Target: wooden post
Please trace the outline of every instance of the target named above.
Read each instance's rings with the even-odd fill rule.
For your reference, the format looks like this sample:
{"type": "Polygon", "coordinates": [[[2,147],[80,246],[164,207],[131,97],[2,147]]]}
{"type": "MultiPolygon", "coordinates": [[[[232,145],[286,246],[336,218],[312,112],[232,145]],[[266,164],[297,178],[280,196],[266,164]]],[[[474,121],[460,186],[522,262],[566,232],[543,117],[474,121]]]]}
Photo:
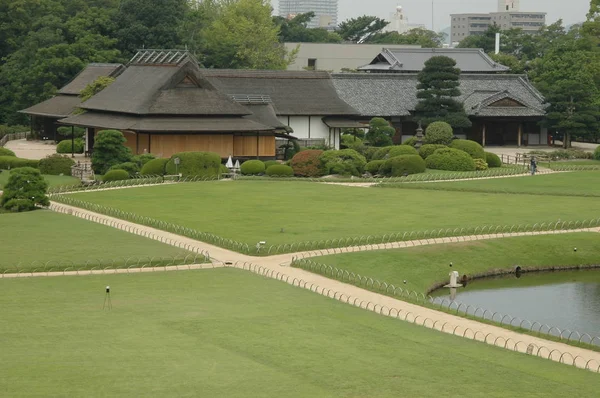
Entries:
{"type": "Polygon", "coordinates": [[[522,132],[523,134],[522,127],[523,127],[522,123],[519,123],[518,132],[518,147],[521,147],[522,143],[522,132]]]}
{"type": "Polygon", "coordinates": [[[256,159],[259,159],[259,133],[257,133],[257,140],[256,151],[257,149],[256,159]]]}
{"type": "Polygon", "coordinates": [[[486,145],[486,126],[485,122],[483,122],[482,139],[482,146],[485,147],[486,145]]]}

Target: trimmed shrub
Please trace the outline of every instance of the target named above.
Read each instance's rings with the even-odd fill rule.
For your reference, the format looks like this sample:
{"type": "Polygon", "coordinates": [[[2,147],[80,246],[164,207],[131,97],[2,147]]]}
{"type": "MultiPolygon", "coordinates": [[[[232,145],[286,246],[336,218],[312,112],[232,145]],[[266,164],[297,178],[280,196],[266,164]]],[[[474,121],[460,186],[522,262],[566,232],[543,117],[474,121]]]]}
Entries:
{"type": "Polygon", "coordinates": [[[453,139],[453,130],[450,124],[444,122],[438,121],[440,122],[434,122],[428,125],[426,129],[424,141],[427,144],[431,144],[450,145],[453,139]]]}
{"type": "Polygon", "coordinates": [[[397,156],[410,155],[418,155],[418,151],[413,147],[408,145],[396,145],[398,146],[393,146],[390,150],[387,157],[392,158],[397,156]]]}
{"type": "Polygon", "coordinates": [[[84,141],[78,138],[74,140],[74,150],[72,150],[72,140],[68,139],[69,140],[64,140],[59,142],[56,148],[56,152],[60,154],[67,154],[76,153],[81,154],[84,150],[84,141]]]}
{"type": "Polygon", "coordinates": [[[321,150],[306,150],[295,154],[290,163],[290,165],[294,171],[294,175],[304,177],[318,177],[325,174],[325,170],[323,162],[321,160],[321,156],[324,152],[321,150]]]}
{"type": "Polygon", "coordinates": [[[217,177],[220,171],[221,159],[219,154],[211,152],[181,152],[173,155],[167,163],[165,169],[167,174],[172,175],[180,173],[185,177],[189,176],[194,177],[208,178],[211,177],[217,177]],[[180,159],[180,164],[176,167],[174,161],[175,157],[180,159]]]}
{"type": "Polygon", "coordinates": [[[167,162],[171,159],[168,158],[160,158],[154,159],[149,161],[145,163],[140,172],[141,175],[164,175],[167,162]]]}
{"type": "Polygon", "coordinates": [[[244,175],[257,175],[264,174],[265,172],[265,164],[261,161],[256,159],[254,160],[248,160],[241,164],[241,173],[244,175]]]}
{"type": "MultiPolygon", "coordinates": [[[[69,139],[71,138],[72,130],[73,129],[69,126],[62,126],[57,129],[57,134],[61,137],[60,140],[64,140],[69,139]]],[[[74,138],[81,138],[84,136],[85,132],[85,128],[75,126],[73,130],[73,134],[74,138]]]]}
{"type": "Polygon", "coordinates": [[[291,176],[295,175],[293,169],[289,166],[278,164],[277,164],[269,166],[266,170],[266,175],[276,177],[281,176],[291,176]]]}
{"type": "Polygon", "coordinates": [[[16,157],[15,153],[12,151],[6,148],[2,147],[0,147],[0,156],[11,156],[16,157]]]}
{"type": "Polygon", "coordinates": [[[486,159],[485,151],[482,146],[478,143],[474,141],[468,140],[457,139],[452,142],[450,146],[452,148],[461,150],[469,154],[472,158],[477,159],[486,159]]]}
{"type": "Polygon", "coordinates": [[[275,160],[268,160],[264,162],[265,168],[265,170],[269,168],[269,167],[273,165],[277,165],[282,164],[275,160]]]}
{"type": "Polygon", "coordinates": [[[128,172],[130,176],[139,173],[140,169],[137,163],[131,162],[126,162],[117,165],[111,166],[112,167],[108,170],[124,170],[128,172]]]}
{"type": "Polygon", "coordinates": [[[11,156],[0,156],[0,169],[5,169],[5,170],[25,167],[38,168],[39,166],[39,161],[37,160],[24,159],[11,156]]]}
{"type": "Polygon", "coordinates": [[[414,136],[406,140],[402,143],[402,145],[406,145],[414,147],[417,143],[417,137],[414,136]]]}
{"type": "Polygon", "coordinates": [[[398,177],[413,174],[423,173],[426,169],[426,162],[418,155],[401,155],[385,160],[379,172],[387,176],[398,177]]]}
{"type": "Polygon", "coordinates": [[[368,161],[376,159],[373,159],[374,154],[381,148],[373,147],[372,147],[368,146],[370,147],[365,147],[361,153],[365,156],[368,161]]]}
{"type": "Polygon", "coordinates": [[[342,135],[341,137],[340,148],[343,149],[353,149],[357,151],[358,152],[364,151],[365,147],[363,140],[352,135],[342,135]]]}
{"type": "Polygon", "coordinates": [[[56,175],[62,175],[71,176],[71,168],[75,163],[73,159],[67,156],[58,154],[53,154],[39,161],[39,169],[41,174],[56,175]]]}
{"type": "Polygon", "coordinates": [[[477,158],[478,159],[474,159],[475,166],[477,171],[481,171],[489,169],[488,168],[487,162],[485,160],[477,158]]]}
{"type": "Polygon", "coordinates": [[[485,152],[486,160],[486,162],[489,168],[494,168],[503,166],[501,160],[499,156],[493,153],[487,152],[485,152]]]}
{"type": "Polygon", "coordinates": [[[140,169],[147,163],[152,160],[156,159],[156,156],[152,154],[146,153],[147,154],[136,155],[131,158],[131,162],[136,163],[140,169]]]}
{"type": "Polygon", "coordinates": [[[114,181],[125,180],[129,179],[130,177],[129,173],[126,170],[114,169],[113,170],[109,170],[103,177],[103,181],[106,182],[114,181]]]}
{"type": "Polygon", "coordinates": [[[594,159],[596,160],[600,160],[600,146],[598,146],[595,150],[593,156],[594,159]]]}
{"type": "Polygon", "coordinates": [[[419,155],[424,159],[425,159],[434,153],[437,149],[447,148],[447,146],[439,144],[424,144],[419,150],[419,155]]]}
{"type": "Polygon", "coordinates": [[[4,208],[10,211],[26,211],[35,209],[36,205],[47,206],[51,203],[46,195],[48,184],[42,176],[39,170],[29,167],[23,167],[11,171],[8,181],[4,187],[3,195],[0,199],[0,205],[4,208]]]}
{"type": "Polygon", "coordinates": [[[225,165],[221,164],[219,168],[219,171],[220,175],[227,174],[231,173],[230,172],[230,171],[225,165]]]}
{"type": "Polygon", "coordinates": [[[321,156],[321,160],[323,163],[327,174],[334,174],[360,176],[363,173],[366,162],[366,158],[354,150],[350,149],[345,149],[341,150],[335,150],[325,151],[321,156]]]}
{"type": "Polygon", "coordinates": [[[386,161],[387,160],[372,160],[365,165],[365,171],[366,171],[373,175],[379,174],[381,167],[386,161]]]}
{"type": "Polygon", "coordinates": [[[449,148],[443,148],[437,150],[426,159],[426,167],[431,169],[455,171],[476,171],[474,160],[465,152],[457,149],[449,148]]]}
{"type": "Polygon", "coordinates": [[[120,131],[116,130],[101,130],[96,136],[92,156],[92,168],[96,174],[104,174],[114,165],[131,161],[132,156],[131,151],[126,145],[125,147],[126,139],[120,131]]]}

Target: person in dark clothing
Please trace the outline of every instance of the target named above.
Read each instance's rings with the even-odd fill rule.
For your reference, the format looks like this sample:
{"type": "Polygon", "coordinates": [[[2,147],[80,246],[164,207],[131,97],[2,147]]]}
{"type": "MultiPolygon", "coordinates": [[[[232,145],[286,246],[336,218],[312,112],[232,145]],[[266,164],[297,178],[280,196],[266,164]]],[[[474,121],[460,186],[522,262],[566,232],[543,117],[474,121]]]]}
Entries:
{"type": "Polygon", "coordinates": [[[537,171],[537,161],[535,157],[536,156],[532,156],[530,162],[530,167],[531,175],[535,175],[535,174],[537,171]]]}

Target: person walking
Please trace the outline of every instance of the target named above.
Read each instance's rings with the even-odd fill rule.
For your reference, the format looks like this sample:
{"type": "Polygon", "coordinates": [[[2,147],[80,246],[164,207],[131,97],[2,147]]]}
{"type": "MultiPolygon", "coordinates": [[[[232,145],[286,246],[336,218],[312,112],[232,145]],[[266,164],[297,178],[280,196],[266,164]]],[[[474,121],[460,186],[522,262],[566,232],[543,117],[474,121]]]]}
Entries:
{"type": "Polygon", "coordinates": [[[537,170],[537,161],[535,156],[532,156],[530,162],[530,167],[531,175],[535,175],[535,174],[537,170]]]}

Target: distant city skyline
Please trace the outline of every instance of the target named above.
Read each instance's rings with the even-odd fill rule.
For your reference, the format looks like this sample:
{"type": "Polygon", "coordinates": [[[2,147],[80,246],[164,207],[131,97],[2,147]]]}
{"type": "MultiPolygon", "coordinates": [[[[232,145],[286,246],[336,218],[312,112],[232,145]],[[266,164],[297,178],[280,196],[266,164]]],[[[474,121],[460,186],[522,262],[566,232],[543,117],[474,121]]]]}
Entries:
{"type": "MultiPolygon", "coordinates": [[[[431,6],[431,0],[373,0],[367,1],[345,0],[338,0],[338,22],[364,15],[372,15],[388,20],[390,13],[394,11],[397,5],[401,5],[410,23],[425,25],[430,30],[432,25],[431,6]]],[[[551,24],[562,18],[565,25],[568,25],[584,21],[589,8],[590,0],[571,0],[566,7],[564,2],[543,0],[520,0],[520,11],[526,11],[547,12],[546,22],[551,24]]],[[[438,31],[449,27],[451,23],[450,14],[461,13],[484,13],[495,12],[498,7],[498,0],[434,0],[434,29],[438,31]]],[[[278,0],[271,0],[277,14],[278,0]]]]}

